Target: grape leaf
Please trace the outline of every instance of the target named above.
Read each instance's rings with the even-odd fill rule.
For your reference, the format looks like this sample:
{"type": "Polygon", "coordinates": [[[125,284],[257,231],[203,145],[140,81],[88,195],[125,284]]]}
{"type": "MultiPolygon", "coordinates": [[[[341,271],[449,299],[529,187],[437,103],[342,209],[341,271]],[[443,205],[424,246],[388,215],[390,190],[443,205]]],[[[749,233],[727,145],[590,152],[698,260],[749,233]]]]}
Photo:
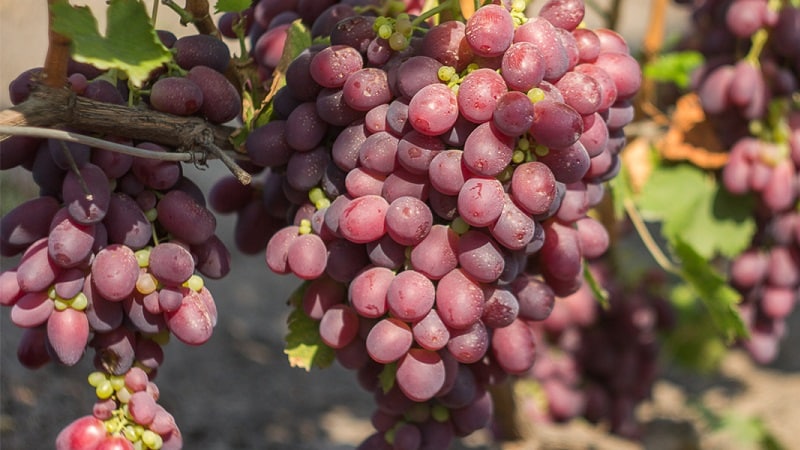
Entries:
{"type": "Polygon", "coordinates": [[[704,171],[689,164],[657,165],[638,199],[637,204],[646,219],[662,220],[662,232],[669,242],[674,244],[676,239],[680,239],[708,260],[718,254],[728,257],[735,257],[749,246],[756,229],[755,220],[751,213],[753,205],[751,197],[735,197],[725,191],[723,187],[704,171]]]}
{"type": "Polygon", "coordinates": [[[747,338],[749,334],[736,306],[741,299],[741,295],[726,282],[725,278],[721,275],[710,265],[706,259],[680,238],[676,238],[673,244],[673,249],[681,262],[680,274],[683,279],[696,293],[708,311],[712,320],[724,337],[730,342],[738,338],[747,338]]]}
{"type": "Polygon", "coordinates": [[[664,343],[666,352],[674,362],[678,365],[699,373],[712,373],[717,370],[728,350],[726,345],[714,326],[709,322],[707,313],[704,306],[699,303],[695,290],[687,284],[681,283],[673,287],[668,294],[677,316],[675,327],[666,334],[664,343]]]}
{"type": "Polygon", "coordinates": [[[310,371],[312,367],[324,368],[330,366],[334,360],[335,354],[333,349],[324,344],[319,333],[318,322],[306,315],[302,307],[302,298],[307,284],[302,284],[291,296],[289,302],[293,308],[287,320],[289,331],[286,337],[286,346],[283,352],[287,355],[291,367],[298,367],[310,371]]]}
{"type": "Polygon", "coordinates": [[[715,411],[704,404],[699,402],[690,402],[690,406],[693,406],[714,433],[721,432],[735,438],[737,443],[741,443],[743,448],[759,448],[763,450],[784,450],[784,446],[770,430],[761,417],[755,416],[743,416],[740,412],[726,411],[715,411]]]}
{"type": "Polygon", "coordinates": [[[107,12],[106,37],[99,34],[97,21],[88,7],[72,7],[67,0],[59,0],[50,6],[53,19],[53,30],[71,39],[72,56],[76,61],[90,64],[100,69],[117,69],[127,74],[131,83],[139,87],[149,76],[151,72],[172,58],[170,51],[160,42],[142,2],[131,0],[111,0],[107,12]]]}
{"type": "Polygon", "coordinates": [[[234,12],[240,12],[248,8],[252,4],[251,0],[218,0],[215,5],[215,13],[234,12]]]}
{"type": "Polygon", "coordinates": [[[691,81],[691,74],[704,60],[703,55],[695,51],[683,51],[662,54],[652,61],[644,65],[643,70],[643,75],[647,78],[657,81],[664,82],[671,82],[683,89],[687,88],[691,81]]]}
{"type": "Polygon", "coordinates": [[[255,116],[254,127],[262,126],[271,120],[271,100],[280,88],[285,85],[285,73],[290,63],[305,49],[311,46],[312,42],[311,33],[309,28],[302,24],[302,20],[298,19],[291,23],[287,30],[287,34],[282,54],[280,59],[278,65],[273,72],[273,79],[269,91],[262,100],[261,105],[255,116]]]}

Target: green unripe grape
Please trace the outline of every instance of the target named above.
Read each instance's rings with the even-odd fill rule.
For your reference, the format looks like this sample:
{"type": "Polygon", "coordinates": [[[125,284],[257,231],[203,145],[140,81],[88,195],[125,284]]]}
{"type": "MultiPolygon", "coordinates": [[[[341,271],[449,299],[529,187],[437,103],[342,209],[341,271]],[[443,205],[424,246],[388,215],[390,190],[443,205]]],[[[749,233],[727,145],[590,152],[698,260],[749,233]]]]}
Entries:
{"type": "Polygon", "coordinates": [[[545,99],[545,94],[544,92],[541,88],[535,87],[533,88],[527,92],[527,95],[532,102],[535,103],[545,99]]]}
{"type": "Polygon", "coordinates": [[[125,380],[124,376],[112,375],[109,379],[110,382],[115,391],[117,391],[121,389],[125,386],[125,380]]]}
{"type": "Polygon", "coordinates": [[[524,137],[520,137],[517,143],[517,148],[520,150],[525,151],[525,152],[529,150],[531,145],[530,141],[527,137],[523,136],[524,137]]]}
{"type": "Polygon", "coordinates": [[[121,403],[126,404],[128,403],[132,394],[131,393],[128,389],[127,387],[122,387],[121,389],[117,390],[116,394],[117,398],[121,403]]]}
{"type": "Polygon", "coordinates": [[[304,234],[308,234],[312,232],[312,226],[310,220],[306,219],[302,219],[299,226],[299,234],[303,235],[304,234]]]}
{"type": "Polygon", "coordinates": [[[470,225],[467,223],[459,216],[454,219],[451,223],[450,226],[453,230],[455,232],[459,235],[466,233],[470,229],[470,225]]]}
{"type": "Polygon", "coordinates": [[[501,173],[497,175],[497,179],[502,182],[504,183],[510,180],[512,177],[514,170],[514,168],[510,166],[507,166],[501,173]]]}
{"type": "Polygon", "coordinates": [[[388,40],[391,49],[397,51],[404,50],[408,45],[407,38],[403,34],[398,32],[393,32],[388,40]]]}
{"type": "Polygon", "coordinates": [[[71,307],[76,310],[81,311],[85,310],[88,306],[88,300],[86,296],[82,291],[72,299],[71,303],[71,307]]]}
{"type": "Polygon", "coordinates": [[[385,432],[384,437],[385,440],[388,444],[393,445],[394,443],[396,432],[396,427],[393,427],[385,432]]]}
{"type": "Polygon", "coordinates": [[[443,66],[438,69],[437,76],[442,81],[447,82],[451,81],[452,78],[457,75],[454,67],[450,66],[443,66]]]}
{"type": "Polygon", "coordinates": [[[204,282],[203,278],[195,274],[193,274],[185,283],[184,281],[184,286],[198,293],[204,286],[204,282]]]}
{"type": "Polygon", "coordinates": [[[93,387],[97,387],[103,382],[109,380],[106,374],[102,372],[98,371],[94,371],[88,375],[88,383],[93,387]]]}
{"type": "Polygon", "coordinates": [[[519,164],[526,160],[526,152],[521,150],[515,150],[512,155],[512,162],[516,164],[519,164]]]}
{"type": "Polygon", "coordinates": [[[60,298],[56,298],[54,301],[54,306],[57,311],[63,311],[70,307],[69,302],[70,301],[60,298]]]}
{"type": "Polygon", "coordinates": [[[400,33],[406,37],[410,37],[413,32],[413,25],[408,15],[409,14],[402,14],[397,16],[395,27],[395,30],[400,33]]]}
{"type": "Polygon", "coordinates": [[[440,404],[434,404],[431,409],[431,417],[438,422],[446,422],[450,417],[450,412],[447,408],[440,404]]]}
{"type": "Polygon", "coordinates": [[[110,398],[114,394],[115,390],[110,380],[106,379],[96,386],[96,394],[99,399],[104,400],[110,398]]]}
{"type": "Polygon", "coordinates": [[[317,210],[321,210],[325,209],[331,205],[331,201],[326,198],[324,198],[314,203],[315,207],[317,210]]]}
{"type": "Polygon", "coordinates": [[[160,449],[163,445],[163,440],[160,435],[150,430],[146,430],[141,434],[141,439],[145,446],[150,449],[156,450],[160,449]]]}
{"type": "Polygon", "coordinates": [[[378,31],[377,33],[380,38],[385,39],[389,39],[393,32],[391,25],[387,24],[382,24],[384,25],[379,26],[378,31]]]}
{"type": "Polygon", "coordinates": [[[150,252],[151,248],[149,247],[148,247],[135,251],[134,255],[140,268],[149,267],[149,262],[150,252]]]}
{"type": "Polygon", "coordinates": [[[126,425],[122,430],[122,432],[126,439],[127,439],[132,442],[133,442],[137,441],[140,437],[135,427],[131,425],[126,425]]]}

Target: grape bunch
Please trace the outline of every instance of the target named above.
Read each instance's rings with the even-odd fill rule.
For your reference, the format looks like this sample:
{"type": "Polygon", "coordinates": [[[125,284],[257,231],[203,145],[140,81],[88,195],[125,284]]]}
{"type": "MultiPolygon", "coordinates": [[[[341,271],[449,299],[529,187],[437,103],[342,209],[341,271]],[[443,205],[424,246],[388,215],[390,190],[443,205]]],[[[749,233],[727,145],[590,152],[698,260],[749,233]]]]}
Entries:
{"type": "Polygon", "coordinates": [[[658,375],[660,349],[659,334],[668,331],[675,323],[675,314],[669,302],[657,294],[664,283],[655,273],[636,286],[623,286],[613,275],[613,265],[605,258],[591,260],[590,269],[598,283],[608,295],[608,307],[602,307],[586,284],[570,296],[558,298],[550,315],[544,321],[530,323],[538,342],[536,362],[525,380],[530,387],[519,389],[524,414],[535,422],[562,422],[581,417],[591,422],[607,425],[610,432],[632,439],[642,438],[642,429],[635,416],[635,408],[650,396],[652,387],[658,375]]]}
{"type": "Polygon", "coordinates": [[[309,28],[313,38],[324,38],[330,35],[337,22],[346,18],[358,16],[365,11],[377,11],[387,15],[395,15],[403,12],[413,15],[420,14],[425,2],[420,0],[347,0],[343,1],[333,0],[282,0],[278,1],[256,0],[249,8],[240,13],[226,13],[220,17],[219,28],[222,35],[233,39],[246,36],[250,43],[250,53],[258,67],[258,71],[262,81],[268,82],[272,79],[274,72],[280,61],[286,39],[286,31],[292,22],[299,20],[309,28]]]}
{"type": "Polygon", "coordinates": [[[291,274],[305,281],[298,310],[317,324],[320,340],[335,351],[337,362],[356,372],[360,385],[374,395],[377,408],[371,420],[377,431],[363,442],[361,449],[438,449],[489,424],[493,407],[489,387],[511,375],[527,374],[534,362],[539,344],[529,323],[547,319],[558,297],[576,293],[583,284],[584,259],[604,254],[610,238],[602,224],[587,213],[604,197],[603,183],[618,174],[620,150],[625,144],[624,126],[634,118],[631,100],[641,84],[641,72],[622,37],[609,29],[583,28],[584,4],[579,0],[551,0],[543,6],[538,17],[525,17],[523,1],[485,4],[466,20],[445,20],[433,25],[425,17],[355,14],[332,25],[329,41],[306,48],[286,68],[285,84],[273,95],[270,121],[249,133],[245,147],[251,163],[264,169],[253,187],[240,187],[231,179],[221,180],[209,193],[211,207],[221,213],[237,213],[237,246],[255,252],[262,244],[267,266],[276,274],[291,274]],[[260,234],[247,223],[262,223],[260,234]]]}
{"type": "MultiPolygon", "coordinates": [[[[201,345],[210,338],[218,317],[215,300],[203,280],[225,277],[230,267],[230,252],[215,233],[216,221],[200,188],[184,175],[179,162],[130,155],[60,140],[14,136],[4,141],[0,149],[4,170],[17,166],[29,170],[41,196],[22,203],[3,216],[0,226],[0,251],[4,257],[19,256],[19,264],[0,273],[0,304],[9,307],[11,322],[25,330],[18,348],[18,358],[25,367],[37,368],[51,361],[70,366],[77,364],[87,348],[93,350],[95,367],[115,385],[117,400],[122,402],[120,378],[136,370],[154,379],[164,357],[162,347],[172,335],[188,345],[201,345]]],[[[197,115],[212,123],[224,123],[239,116],[242,99],[223,73],[230,58],[227,47],[215,38],[200,35],[171,40],[169,33],[161,33],[162,40],[176,51],[174,61],[153,73],[145,87],[148,93],[141,106],[175,115],[197,115]]],[[[68,73],[73,94],[101,102],[124,105],[131,94],[127,85],[90,66],[72,62],[68,73]]],[[[106,426],[96,448],[111,448],[111,441],[143,441],[135,448],[180,448],[180,437],[175,426],[160,422],[149,434],[123,432],[123,428],[106,426]]],[[[66,428],[61,448],[91,448],[72,445],[95,433],[100,416],[66,428]]],[[[10,86],[12,101],[23,102],[31,93],[41,69],[32,69],[19,76],[10,86]]],[[[156,143],[105,136],[110,140],[159,154],[173,151],[156,143]]],[[[130,388],[128,395],[139,399],[138,389],[130,388]]],[[[150,425],[141,421],[134,412],[134,421],[142,426],[150,425]]],[[[108,414],[118,409],[107,404],[108,414]]],[[[124,421],[126,413],[113,413],[124,421]]],[[[133,448],[131,442],[118,448],[133,448]]]]}
{"type": "Polygon", "coordinates": [[[693,6],[696,42],[690,41],[705,55],[706,63],[696,72],[694,88],[721,144],[728,149],[729,157],[721,172],[721,183],[727,191],[736,195],[753,197],[756,204],[752,212],[758,225],[751,247],[733,260],[729,270],[730,282],[744,295],[740,310],[752,336],[742,344],[757,362],[768,363],[777,356],[780,342],[786,331],[785,320],[795,307],[800,286],[800,224],[797,213],[800,160],[800,108],[797,101],[797,93],[800,86],[800,52],[796,45],[786,45],[800,40],[800,9],[794,3],[742,0],[711,1],[693,6]],[[724,17],[723,21],[711,21],[715,17],[724,17]]]}
{"type": "Polygon", "coordinates": [[[97,398],[91,415],[78,418],[64,428],[56,438],[55,446],[56,450],[102,450],[106,449],[123,450],[146,449],[176,450],[182,448],[183,441],[173,416],[157,403],[159,396],[159,389],[150,379],[146,371],[138,367],[132,367],[123,375],[109,375],[103,372],[92,372],[88,378],[90,385],[95,388],[97,398]]]}

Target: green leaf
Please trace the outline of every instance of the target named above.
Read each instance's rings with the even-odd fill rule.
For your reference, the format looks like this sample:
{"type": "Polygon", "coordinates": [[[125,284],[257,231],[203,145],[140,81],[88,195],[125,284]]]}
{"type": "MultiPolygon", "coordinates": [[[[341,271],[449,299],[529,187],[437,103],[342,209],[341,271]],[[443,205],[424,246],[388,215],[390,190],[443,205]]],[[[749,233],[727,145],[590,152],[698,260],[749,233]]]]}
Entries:
{"type": "Polygon", "coordinates": [[[302,298],[308,283],[303,283],[292,295],[289,302],[293,309],[288,318],[288,325],[289,331],[286,337],[286,346],[284,352],[287,356],[291,367],[298,367],[310,371],[312,367],[324,368],[329,366],[334,362],[335,353],[333,349],[324,344],[319,333],[319,323],[306,315],[302,307],[302,298]]]}
{"type": "Polygon", "coordinates": [[[736,442],[741,443],[743,448],[759,448],[763,450],[781,450],[785,448],[771,431],[761,417],[755,416],[744,416],[736,412],[724,411],[719,414],[700,402],[689,402],[707,423],[712,433],[721,432],[735,438],[736,442]]]}
{"type": "Polygon", "coordinates": [[[738,311],[737,306],[742,296],[726,282],[725,278],[716,271],[703,256],[696,252],[694,248],[679,238],[673,242],[673,248],[676,254],[681,261],[680,274],[682,278],[696,293],[706,308],[712,320],[724,338],[729,342],[739,338],[748,338],[748,332],[738,311]]]}
{"type": "MultiPolygon", "coordinates": [[[[287,31],[287,35],[280,61],[273,72],[273,80],[269,91],[263,99],[265,101],[258,104],[262,105],[257,112],[254,122],[254,126],[261,126],[271,120],[271,99],[279,89],[285,85],[285,72],[291,62],[305,49],[311,46],[312,41],[310,29],[304,25],[300,19],[291,23],[287,31]]],[[[254,96],[254,100],[263,100],[255,96],[254,96]]]]}
{"type": "Polygon", "coordinates": [[[708,260],[719,254],[728,257],[734,257],[750,246],[752,237],[756,230],[755,220],[752,215],[753,203],[751,196],[736,197],[730,194],[706,172],[690,164],[657,165],[637,200],[637,204],[646,220],[662,220],[662,233],[671,244],[677,239],[682,240],[708,260]]]}
{"type": "Polygon", "coordinates": [[[251,5],[252,1],[250,0],[218,0],[215,5],[215,13],[234,12],[240,12],[246,9],[251,5]]]}
{"type": "Polygon", "coordinates": [[[678,365],[700,373],[712,373],[717,370],[728,349],[714,325],[708,319],[709,315],[703,306],[699,303],[696,292],[689,285],[682,283],[673,287],[669,294],[670,301],[677,315],[676,326],[667,333],[665,339],[665,351],[678,365]]]}
{"type": "Polygon", "coordinates": [[[644,65],[643,70],[643,75],[647,78],[657,81],[664,82],[671,82],[683,89],[687,88],[691,81],[691,74],[698,66],[702,64],[704,59],[701,53],[694,51],[684,51],[680,52],[674,52],[661,55],[651,62],[644,65]]]}
{"type": "Polygon", "coordinates": [[[73,7],[65,0],[61,0],[51,5],[51,10],[53,17],[53,30],[71,39],[72,57],[77,61],[90,64],[102,70],[117,69],[127,74],[131,83],[136,86],[141,86],[153,70],[172,59],[170,51],[159,41],[143,3],[135,0],[111,0],[107,12],[106,37],[99,34],[97,21],[88,7],[73,7]]]}
{"type": "Polygon", "coordinates": [[[312,38],[310,29],[299,19],[291,23],[288,29],[283,51],[276,70],[283,76],[290,63],[304,50],[312,45],[312,38]]]}

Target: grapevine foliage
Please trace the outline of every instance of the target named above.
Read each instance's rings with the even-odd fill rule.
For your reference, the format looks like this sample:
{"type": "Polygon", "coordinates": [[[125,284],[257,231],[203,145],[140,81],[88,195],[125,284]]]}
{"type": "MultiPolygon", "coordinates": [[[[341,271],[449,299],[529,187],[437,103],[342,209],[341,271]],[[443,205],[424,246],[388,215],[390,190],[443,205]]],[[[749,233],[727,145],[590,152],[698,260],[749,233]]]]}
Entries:
{"type": "Polygon", "coordinates": [[[110,2],[107,12],[107,30],[104,36],[100,34],[96,20],[88,7],[73,7],[65,0],[54,3],[51,8],[54,19],[52,29],[70,38],[72,45],[72,56],[76,61],[90,64],[101,70],[116,69],[124,72],[135,86],[140,86],[149,76],[151,72],[170,60],[171,56],[168,50],[158,39],[142,3],[133,1],[117,0],[110,2]],[[129,45],[133,41],[137,45],[129,45]]]}

